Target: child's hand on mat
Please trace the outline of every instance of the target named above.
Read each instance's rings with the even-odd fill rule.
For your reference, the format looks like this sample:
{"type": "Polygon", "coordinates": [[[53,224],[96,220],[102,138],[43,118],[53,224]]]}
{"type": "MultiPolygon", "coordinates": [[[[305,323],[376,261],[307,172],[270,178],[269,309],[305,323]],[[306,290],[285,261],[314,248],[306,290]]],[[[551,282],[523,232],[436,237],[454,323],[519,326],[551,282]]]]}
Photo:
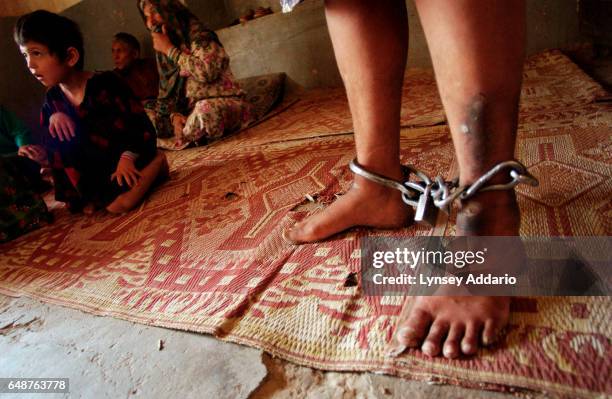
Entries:
{"type": "Polygon", "coordinates": [[[58,139],[63,142],[64,140],[69,141],[75,137],[75,123],[69,116],[61,112],[57,112],[50,116],[49,123],[49,132],[52,137],[58,139]]]}
{"type": "Polygon", "coordinates": [[[115,172],[111,177],[111,181],[116,178],[119,186],[123,186],[124,181],[130,188],[136,185],[141,175],[140,171],[136,168],[133,160],[127,157],[121,157],[118,164],[117,168],[115,172]]]}
{"type": "Polygon", "coordinates": [[[38,163],[43,166],[46,166],[48,162],[46,152],[44,148],[39,145],[24,145],[19,147],[18,151],[18,155],[26,157],[38,163]]]}
{"type": "Polygon", "coordinates": [[[170,49],[174,47],[167,34],[166,28],[163,24],[161,33],[157,32],[151,32],[152,40],[154,49],[160,53],[167,54],[170,49]]]}

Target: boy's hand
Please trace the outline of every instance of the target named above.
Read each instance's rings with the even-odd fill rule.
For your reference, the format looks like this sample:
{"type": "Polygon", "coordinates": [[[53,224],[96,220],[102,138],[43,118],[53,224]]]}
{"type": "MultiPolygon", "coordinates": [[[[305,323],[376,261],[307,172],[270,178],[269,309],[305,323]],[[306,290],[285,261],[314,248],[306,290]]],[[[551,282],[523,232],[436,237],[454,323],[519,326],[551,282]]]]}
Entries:
{"type": "Polygon", "coordinates": [[[49,132],[52,137],[58,139],[63,142],[64,140],[69,141],[75,137],[75,124],[73,120],[67,115],[61,112],[57,112],[52,114],[49,120],[49,132]]]}
{"type": "Polygon", "coordinates": [[[111,181],[116,178],[119,186],[123,186],[124,181],[131,188],[138,183],[138,180],[141,176],[141,174],[135,166],[133,160],[127,157],[121,157],[118,164],[116,171],[112,176],[111,174],[111,181]]]}
{"type": "Polygon", "coordinates": [[[24,145],[18,148],[18,155],[26,157],[38,163],[42,166],[47,166],[48,161],[46,152],[44,148],[39,145],[24,145]]]}
{"type": "Polygon", "coordinates": [[[162,25],[162,33],[152,31],[151,33],[153,45],[154,49],[160,53],[167,54],[170,49],[174,47],[167,34],[165,25],[162,25]]]}

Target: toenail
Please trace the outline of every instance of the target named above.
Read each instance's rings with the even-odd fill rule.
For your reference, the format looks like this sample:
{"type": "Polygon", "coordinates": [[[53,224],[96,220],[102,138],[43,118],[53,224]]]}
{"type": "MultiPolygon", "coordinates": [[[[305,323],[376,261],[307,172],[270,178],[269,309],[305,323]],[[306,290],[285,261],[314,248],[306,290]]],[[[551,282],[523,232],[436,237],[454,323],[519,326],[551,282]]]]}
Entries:
{"type": "Polygon", "coordinates": [[[408,335],[409,331],[408,327],[401,327],[398,331],[398,336],[402,337],[406,337],[404,336],[408,335]]]}
{"type": "Polygon", "coordinates": [[[422,346],[422,351],[428,354],[432,354],[434,351],[435,347],[432,343],[428,342],[425,342],[422,346]]]}
{"type": "Polygon", "coordinates": [[[416,337],[411,336],[414,332],[413,328],[408,327],[404,327],[397,331],[398,332],[397,337],[398,335],[398,340],[404,344],[408,347],[416,347],[420,344],[419,339],[415,338],[416,337]]]}
{"type": "Polygon", "coordinates": [[[415,332],[413,328],[406,326],[407,327],[403,327],[398,331],[398,335],[405,338],[409,338],[408,336],[413,334],[415,332]]]}

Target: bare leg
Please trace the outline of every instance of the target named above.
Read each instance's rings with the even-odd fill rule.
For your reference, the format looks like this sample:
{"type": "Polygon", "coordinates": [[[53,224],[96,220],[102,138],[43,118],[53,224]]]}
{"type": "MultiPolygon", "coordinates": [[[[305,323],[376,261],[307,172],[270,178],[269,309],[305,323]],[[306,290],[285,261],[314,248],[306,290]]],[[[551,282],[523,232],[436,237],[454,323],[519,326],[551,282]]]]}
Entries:
{"type": "Polygon", "coordinates": [[[158,151],[156,157],[145,167],[141,171],[141,177],[136,185],[134,186],[128,191],[120,195],[110,204],[106,208],[107,211],[111,213],[118,214],[127,212],[139,204],[149,190],[151,186],[159,176],[163,176],[168,174],[168,164],[165,156],[162,152],[158,151]]]}
{"type": "MultiPolygon", "coordinates": [[[[399,138],[401,97],[407,50],[408,33],[406,8],[403,1],[386,0],[374,2],[366,0],[326,0],[326,15],[337,61],[347,93],[353,121],[358,162],[367,169],[400,181],[402,175],[399,160],[399,138]]],[[[297,224],[287,233],[287,238],[296,243],[318,241],[351,227],[359,225],[389,228],[405,226],[412,218],[411,209],[404,204],[398,191],[386,188],[357,176],[351,190],[323,211],[297,224]]]]}
{"type": "MultiPolygon", "coordinates": [[[[439,89],[451,130],[459,165],[461,184],[470,184],[498,162],[514,158],[517,119],[524,53],[525,9],[524,0],[416,0],[417,6],[431,52],[439,89]]],[[[441,353],[453,359],[461,353],[474,354],[481,343],[490,344],[508,320],[509,299],[502,297],[417,297],[411,299],[411,311],[400,321],[398,339],[408,346],[420,347],[427,354],[433,357],[441,353]]],[[[513,191],[480,194],[462,204],[457,221],[458,235],[518,235],[520,216],[513,191]]]]}

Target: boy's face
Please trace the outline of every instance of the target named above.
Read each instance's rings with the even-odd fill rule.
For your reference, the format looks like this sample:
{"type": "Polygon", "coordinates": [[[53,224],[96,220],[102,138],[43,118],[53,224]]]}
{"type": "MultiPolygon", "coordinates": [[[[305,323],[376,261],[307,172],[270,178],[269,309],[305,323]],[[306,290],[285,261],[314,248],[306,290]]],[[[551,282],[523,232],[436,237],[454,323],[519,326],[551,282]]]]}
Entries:
{"type": "Polygon", "coordinates": [[[131,47],[127,44],[118,40],[112,41],[112,54],[113,62],[116,68],[120,70],[127,68],[130,64],[138,58],[138,52],[131,47]]]}
{"type": "Polygon", "coordinates": [[[33,76],[41,82],[45,86],[50,87],[61,83],[71,68],[67,63],[61,61],[57,55],[51,53],[46,45],[36,42],[31,41],[20,47],[20,50],[26,61],[27,66],[33,76]]]}

